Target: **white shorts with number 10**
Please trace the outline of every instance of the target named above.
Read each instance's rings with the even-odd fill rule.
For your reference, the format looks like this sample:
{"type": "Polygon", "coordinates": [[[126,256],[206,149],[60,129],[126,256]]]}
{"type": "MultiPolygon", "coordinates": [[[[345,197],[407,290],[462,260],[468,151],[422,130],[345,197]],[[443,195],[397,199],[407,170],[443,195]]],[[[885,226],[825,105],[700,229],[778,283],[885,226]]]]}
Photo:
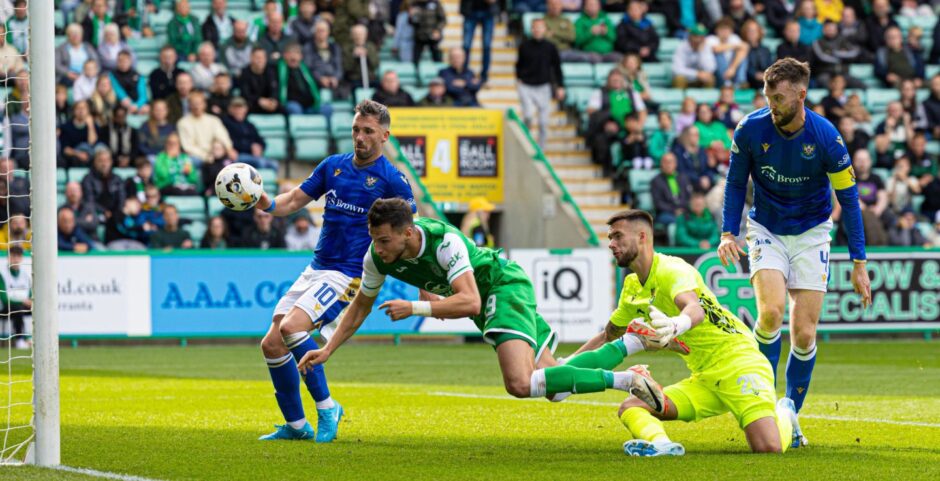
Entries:
{"type": "Polygon", "coordinates": [[[748,219],[746,237],[750,266],[751,279],[759,271],[765,269],[777,270],[783,273],[788,289],[802,289],[826,292],[829,273],[830,234],[833,224],[830,219],[798,235],[775,235],[752,219],[748,219]]]}
{"type": "Polygon", "coordinates": [[[346,308],[357,292],[360,284],[360,278],[352,278],[338,271],[326,270],[314,270],[309,264],[286,293],[281,298],[274,309],[274,316],[285,315],[294,307],[301,309],[310,317],[315,329],[320,329],[322,335],[325,327],[337,319],[342,311],[346,308]]]}

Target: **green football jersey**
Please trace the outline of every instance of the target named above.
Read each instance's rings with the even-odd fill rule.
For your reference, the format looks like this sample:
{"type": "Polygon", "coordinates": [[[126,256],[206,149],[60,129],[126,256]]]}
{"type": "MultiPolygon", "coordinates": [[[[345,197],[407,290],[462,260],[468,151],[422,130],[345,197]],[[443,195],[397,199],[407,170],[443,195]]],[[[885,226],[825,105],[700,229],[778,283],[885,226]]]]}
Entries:
{"type": "Polygon", "coordinates": [[[749,352],[759,353],[756,342],[749,328],[728,310],[721,306],[696,269],[681,258],[655,253],[647,282],[641,285],[635,272],[625,278],[618,305],[609,321],[615,325],[625,327],[631,320],[640,317],[649,322],[650,306],[654,306],[668,316],[678,316],[681,311],[675,304],[674,298],[682,292],[693,291],[698,295],[699,301],[705,312],[705,320],[677,338],[688,344],[691,353],[683,358],[691,372],[699,372],[740,353],[749,352]]]}
{"type": "Polygon", "coordinates": [[[417,218],[414,223],[421,233],[421,247],[417,256],[411,259],[400,259],[390,264],[385,264],[375,252],[371,244],[364,260],[362,284],[360,288],[366,295],[373,296],[377,295],[385,276],[389,275],[404,282],[444,297],[454,295],[450,283],[460,275],[472,270],[481,298],[485,299],[494,284],[501,276],[508,261],[499,257],[499,250],[478,247],[456,228],[444,222],[428,218],[417,218]]]}

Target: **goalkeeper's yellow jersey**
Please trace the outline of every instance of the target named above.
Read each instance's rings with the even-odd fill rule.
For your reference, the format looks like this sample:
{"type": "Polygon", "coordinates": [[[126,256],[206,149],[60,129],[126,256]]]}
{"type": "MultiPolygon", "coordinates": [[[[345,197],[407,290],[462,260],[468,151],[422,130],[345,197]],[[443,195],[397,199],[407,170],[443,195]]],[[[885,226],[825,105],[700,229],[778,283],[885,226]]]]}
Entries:
{"type": "Polygon", "coordinates": [[[632,319],[640,317],[649,322],[650,304],[671,317],[681,313],[674,300],[678,294],[692,290],[698,295],[700,303],[705,312],[705,320],[677,338],[689,345],[690,353],[684,358],[688,367],[693,373],[702,371],[718,363],[730,362],[741,354],[760,354],[750,329],[728,310],[721,306],[696,269],[681,258],[655,253],[649,276],[645,284],[639,282],[637,274],[626,276],[617,308],[609,320],[616,326],[626,327],[632,319]]]}

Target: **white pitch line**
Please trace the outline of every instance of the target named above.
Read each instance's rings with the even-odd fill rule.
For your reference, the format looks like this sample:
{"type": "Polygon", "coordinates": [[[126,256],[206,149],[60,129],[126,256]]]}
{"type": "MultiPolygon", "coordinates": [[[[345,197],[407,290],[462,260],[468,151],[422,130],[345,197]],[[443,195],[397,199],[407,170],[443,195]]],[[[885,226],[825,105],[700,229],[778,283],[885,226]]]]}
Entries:
{"type": "MultiPolygon", "coordinates": [[[[884,419],[870,418],[861,418],[837,416],[802,414],[799,418],[817,419],[835,421],[873,423],[919,427],[940,428],[940,423],[935,423],[912,421],[900,421],[884,419]]],[[[467,393],[436,391],[426,393],[429,395],[435,396],[499,400],[520,401],[540,401],[543,399],[518,399],[507,396],[495,395],[486,395],[467,393]]],[[[612,407],[618,407],[620,403],[580,400],[570,398],[562,402],[570,404],[612,407]]]]}
{"type": "Polygon", "coordinates": [[[86,468],[81,468],[61,465],[50,468],[56,470],[92,476],[102,478],[123,481],[160,481],[153,478],[149,478],[131,475],[102,471],[86,468]]]}

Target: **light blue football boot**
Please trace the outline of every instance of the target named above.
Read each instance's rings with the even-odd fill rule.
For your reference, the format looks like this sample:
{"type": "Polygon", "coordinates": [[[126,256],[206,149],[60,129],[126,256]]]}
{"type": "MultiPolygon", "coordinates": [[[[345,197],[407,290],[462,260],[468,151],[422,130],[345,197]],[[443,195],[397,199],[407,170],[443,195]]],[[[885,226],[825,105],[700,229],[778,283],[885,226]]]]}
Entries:
{"type": "Polygon", "coordinates": [[[632,456],[646,457],[663,456],[683,456],[685,452],[684,448],[681,444],[674,442],[655,444],[649,441],[638,439],[632,439],[624,443],[623,448],[625,454],[632,456]]]}
{"type": "Polygon", "coordinates": [[[318,409],[318,423],[316,439],[316,443],[326,443],[331,442],[337,437],[338,425],[344,413],[342,406],[338,403],[334,402],[334,407],[327,409],[318,409]]]}
{"type": "Polygon", "coordinates": [[[309,422],[299,429],[295,429],[287,424],[279,425],[274,425],[277,429],[275,432],[259,437],[259,440],[269,441],[272,440],[307,440],[314,439],[316,434],[309,422]]]}
{"type": "Polygon", "coordinates": [[[778,415],[784,415],[788,417],[792,426],[791,448],[798,448],[808,445],[808,440],[803,434],[799,425],[798,417],[795,408],[794,400],[785,397],[778,400],[776,407],[777,409],[778,415]]]}

